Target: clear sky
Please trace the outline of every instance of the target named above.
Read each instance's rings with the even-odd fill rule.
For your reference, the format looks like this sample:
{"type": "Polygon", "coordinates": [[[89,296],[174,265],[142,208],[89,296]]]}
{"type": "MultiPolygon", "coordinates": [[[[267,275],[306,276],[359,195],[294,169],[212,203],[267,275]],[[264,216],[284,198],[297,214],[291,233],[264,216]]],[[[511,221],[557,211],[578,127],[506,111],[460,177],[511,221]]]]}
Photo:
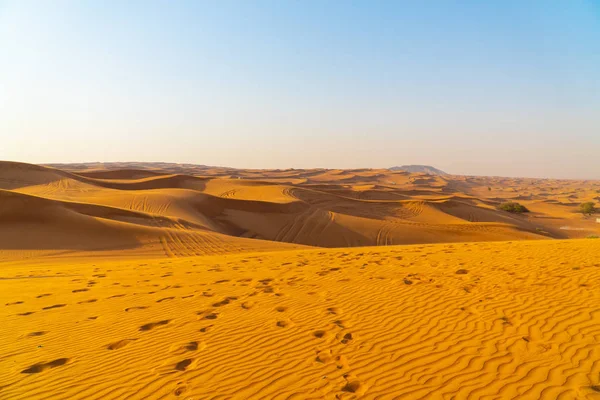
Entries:
{"type": "Polygon", "coordinates": [[[405,164],[430,164],[451,173],[514,176],[600,178],[600,0],[486,1],[283,1],[216,1],[0,0],[0,159],[28,162],[139,161],[183,162],[247,168],[382,167],[405,164]]]}

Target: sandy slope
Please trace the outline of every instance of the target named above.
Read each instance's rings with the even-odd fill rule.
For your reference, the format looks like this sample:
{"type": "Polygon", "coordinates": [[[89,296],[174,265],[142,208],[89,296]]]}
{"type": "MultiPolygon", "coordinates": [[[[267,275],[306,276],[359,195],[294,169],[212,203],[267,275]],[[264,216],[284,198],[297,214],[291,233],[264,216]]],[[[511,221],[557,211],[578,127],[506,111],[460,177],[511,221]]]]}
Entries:
{"type": "Polygon", "coordinates": [[[145,399],[150,398],[219,399],[316,399],[327,398],[404,399],[599,399],[600,391],[600,240],[585,239],[566,241],[537,241],[300,250],[155,260],[66,258],[5,262],[0,267],[0,399],[145,399]]]}
{"type": "Polygon", "coordinates": [[[166,170],[140,165],[119,164],[120,169],[102,169],[99,165],[83,170],[53,168],[20,163],[0,162],[0,237],[3,241],[0,257],[9,258],[52,254],[52,250],[126,251],[143,256],[186,256],[248,251],[283,249],[276,242],[322,247],[332,247],[584,237],[600,233],[600,225],[576,212],[580,202],[598,197],[600,182],[561,181],[494,178],[446,177],[381,170],[278,170],[264,171],[169,165],[160,164],[166,170]],[[529,215],[514,215],[497,209],[498,203],[515,198],[533,210],[529,215]]]}
{"type": "Polygon", "coordinates": [[[166,256],[170,257],[272,250],[301,248],[301,246],[235,237],[208,230],[201,226],[155,214],[95,204],[54,200],[8,191],[0,190],[0,260],[35,258],[43,256],[62,256],[74,253],[81,255],[98,256],[113,250],[120,257],[130,254],[135,257],[146,256],[166,256]]]}

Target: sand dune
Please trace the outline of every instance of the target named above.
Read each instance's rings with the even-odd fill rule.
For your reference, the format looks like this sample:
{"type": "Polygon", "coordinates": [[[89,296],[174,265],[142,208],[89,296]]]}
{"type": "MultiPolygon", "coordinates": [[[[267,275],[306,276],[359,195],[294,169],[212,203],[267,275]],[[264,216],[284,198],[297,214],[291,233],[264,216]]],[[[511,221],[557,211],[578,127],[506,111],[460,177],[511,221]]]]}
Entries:
{"type": "MultiPolygon", "coordinates": [[[[282,245],[288,248],[300,247],[232,236],[215,231],[204,225],[202,219],[192,220],[197,215],[192,211],[175,205],[176,214],[184,215],[187,210],[191,216],[188,220],[175,217],[169,217],[169,213],[161,213],[165,199],[170,199],[169,195],[161,192],[155,193],[154,203],[151,196],[145,195],[142,207],[122,207],[124,198],[111,192],[112,196],[102,197],[102,193],[92,192],[102,200],[97,204],[53,199],[0,189],[0,260],[71,254],[75,252],[86,252],[93,256],[100,252],[115,251],[120,255],[131,253],[135,256],[167,256],[171,257],[282,249],[282,245]],[[117,205],[109,205],[116,199],[117,205]]],[[[184,207],[192,206],[183,192],[184,207]]],[[[89,192],[83,192],[89,197],[89,192]]]]}
{"type": "Polygon", "coordinates": [[[102,179],[124,180],[141,179],[155,176],[159,176],[163,174],[163,173],[150,170],[136,169],[126,169],[108,170],[100,169],[102,170],[84,171],[78,172],[78,175],[91,178],[102,179]]]}
{"type": "MultiPolygon", "coordinates": [[[[46,224],[41,235],[27,245],[32,248],[53,248],[55,242],[43,243],[48,238],[78,248],[116,248],[120,239],[124,248],[159,242],[163,244],[191,240],[188,247],[195,248],[197,235],[230,236],[229,241],[247,238],[322,247],[336,247],[403,244],[585,237],[598,232],[598,225],[576,213],[579,202],[595,196],[600,185],[596,182],[527,180],[523,179],[436,176],[379,170],[281,170],[261,171],[185,166],[180,168],[188,174],[175,173],[175,165],[162,172],[153,165],[148,169],[139,164],[122,166],[130,168],[107,170],[95,166],[90,169],[60,169],[26,164],[5,162],[0,164],[0,189],[64,203],[48,203],[88,217],[81,220],[80,226],[99,226],[89,239],[94,245],[75,245],[71,239],[60,240],[60,234],[69,235],[79,242],[85,242],[87,229],[69,229],[77,224],[59,224],[61,217],[55,214],[55,223],[46,224]],[[534,212],[527,215],[515,215],[496,209],[501,202],[518,198],[534,212]],[[97,244],[100,231],[111,237],[110,244],[97,244]],[[178,228],[178,234],[160,230],[178,228]],[[578,228],[565,231],[564,225],[578,228]]],[[[12,233],[4,225],[0,234],[6,237],[12,233]]],[[[194,254],[206,254],[200,249],[194,254]]]]}
{"type": "Polygon", "coordinates": [[[383,170],[239,170],[192,165],[127,163],[41,166],[0,162],[0,319],[0,399],[358,399],[600,399],[600,257],[600,240],[578,238],[600,234],[600,224],[578,212],[579,203],[599,197],[600,182],[425,175],[383,170]],[[500,203],[516,199],[532,211],[518,216],[498,209],[500,203]]]}

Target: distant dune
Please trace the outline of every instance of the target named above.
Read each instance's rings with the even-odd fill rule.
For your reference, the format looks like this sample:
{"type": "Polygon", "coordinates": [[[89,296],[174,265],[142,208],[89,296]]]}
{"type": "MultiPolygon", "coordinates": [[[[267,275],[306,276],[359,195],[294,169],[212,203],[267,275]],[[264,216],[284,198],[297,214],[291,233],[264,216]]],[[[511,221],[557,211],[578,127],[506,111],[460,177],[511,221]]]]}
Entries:
{"type": "Polygon", "coordinates": [[[5,252],[56,250],[101,250],[120,249],[172,256],[224,253],[241,250],[278,248],[282,243],[320,247],[343,247],[473,241],[487,241],[584,237],[598,232],[599,225],[577,213],[578,203],[596,197],[600,182],[440,176],[402,171],[361,169],[357,170],[240,170],[188,165],[145,163],[110,164],[114,169],[101,168],[97,165],[62,165],[62,169],[4,161],[0,166],[0,234],[5,252]],[[508,200],[519,200],[533,212],[526,215],[514,215],[498,209],[497,205],[508,200]],[[560,229],[565,226],[577,229],[560,229]]]}
{"type": "Polygon", "coordinates": [[[444,176],[448,175],[447,173],[431,166],[423,165],[404,165],[402,166],[397,166],[389,168],[390,170],[395,171],[406,171],[412,173],[424,173],[430,175],[435,175],[444,176]]]}

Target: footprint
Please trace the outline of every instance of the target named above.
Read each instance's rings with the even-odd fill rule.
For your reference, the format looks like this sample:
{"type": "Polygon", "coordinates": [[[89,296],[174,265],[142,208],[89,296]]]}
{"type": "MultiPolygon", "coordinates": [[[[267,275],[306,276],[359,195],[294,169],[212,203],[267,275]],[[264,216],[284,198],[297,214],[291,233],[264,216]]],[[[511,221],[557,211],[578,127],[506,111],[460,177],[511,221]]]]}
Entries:
{"type": "Polygon", "coordinates": [[[168,324],[171,321],[169,320],[161,320],[163,321],[154,322],[143,325],[138,329],[141,331],[148,331],[158,326],[160,326],[168,324]]]}
{"type": "Polygon", "coordinates": [[[330,307],[326,309],[329,314],[336,315],[340,313],[340,310],[336,307],[330,307]]]}
{"type": "Polygon", "coordinates": [[[107,299],[116,298],[123,297],[126,295],[124,294],[120,294],[118,295],[114,295],[107,298],[107,299]]]}
{"type": "Polygon", "coordinates": [[[315,336],[317,338],[323,338],[326,334],[327,333],[323,330],[318,330],[314,332],[313,331],[313,336],[315,336]]]}
{"type": "Polygon", "coordinates": [[[316,361],[323,364],[327,363],[332,360],[332,357],[331,350],[324,350],[322,351],[318,351],[315,360],[316,361]]]}
{"type": "Polygon", "coordinates": [[[350,369],[347,358],[343,355],[340,355],[336,357],[336,365],[338,369],[350,369]]]}
{"type": "Polygon", "coordinates": [[[121,348],[138,339],[135,338],[133,339],[125,339],[109,344],[106,348],[109,350],[116,350],[121,348]]]}
{"type": "Polygon", "coordinates": [[[20,372],[26,374],[40,373],[45,370],[65,365],[70,360],[67,358],[61,358],[45,363],[37,363],[20,372]]]}
{"type": "Polygon", "coordinates": [[[288,326],[288,322],[280,320],[281,321],[277,321],[276,325],[279,327],[283,328],[288,326]]]}
{"type": "Polygon", "coordinates": [[[287,309],[287,307],[279,306],[274,309],[278,312],[285,312],[287,309]]]}
{"type": "Polygon", "coordinates": [[[353,335],[350,333],[346,333],[341,341],[341,343],[346,344],[352,340],[353,340],[353,335]]]}
{"type": "Polygon", "coordinates": [[[211,330],[212,330],[213,326],[214,325],[210,325],[205,327],[204,327],[199,330],[199,332],[205,333],[211,330]]]}
{"type": "Polygon", "coordinates": [[[171,349],[169,350],[175,354],[184,354],[187,352],[192,352],[205,349],[206,348],[206,344],[204,342],[193,341],[183,344],[178,344],[171,346],[171,349]]]}
{"type": "Polygon", "coordinates": [[[184,349],[188,351],[194,351],[198,350],[198,342],[194,341],[193,342],[189,342],[189,343],[183,346],[183,350],[184,349]]]}
{"type": "Polygon", "coordinates": [[[209,309],[205,310],[197,311],[196,314],[197,315],[199,316],[199,319],[208,319],[210,320],[215,319],[218,317],[218,313],[214,312],[214,310],[212,309],[209,309]]]}
{"type": "Polygon", "coordinates": [[[158,303],[165,301],[174,299],[176,297],[165,297],[167,298],[163,298],[156,301],[158,303]]]}
{"type": "Polygon", "coordinates": [[[126,313],[127,312],[135,310],[139,310],[146,309],[149,307],[145,306],[133,306],[135,307],[130,307],[125,309],[126,313]]]}
{"type": "Polygon", "coordinates": [[[17,302],[7,303],[6,302],[5,306],[8,306],[21,304],[25,303],[22,301],[15,301],[17,302]]]}
{"type": "Polygon", "coordinates": [[[97,301],[97,299],[91,299],[87,300],[78,302],[78,304],[80,304],[93,303],[97,301]]]}
{"type": "Polygon", "coordinates": [[[345,327],[344,324],[342,320],[336,320],[335,319],[334,324],[337,326],[342,329],[346,328],[345,327]]]}
{"type": "Polygon", "coordinates": [[[47,331],[35,331],[37,332],[33,332],[27,335],[29,337],[36,337],[41,336],[47,333],[47,331]]]}
{"type": "Polygon", "coordinates": [[[344,376],[347,380],[347,382],[345,386],[343,386],[341,390],[345,392],[362,394],[363,393],[365,388],[364,387],[359,380],[354,378],[350,378],[349,376],[344,376]]]}
{"type": "Polygon", "coordinates": [[[229,304],[231,301],[236,300],[237,300],[237,297],[226,297],[226,298],[219,302],[213,304],[213,307],[220,307],[229,304]]]}
{"type": "Polygon", "coordinates": [[[185,393],[187,390],[186,386],[180,386],[173,392],[175,396],[179,396],[185,393]]]}
{"type": "Polygon", "coordinates": [[[47,310],[57,308],[65,307],[67,305],[65,304],[55,304],[57,305],[48,306],[43,308],[43,310],[47,310]]]}
{"type": "Polygon", "coordinates": [[[192,361],[192,359],[185,359],[179,362],[175,365],[175,369],[179,371],[184,371],[191,365],[192,361]]]}
{"type": "Polygon", "coordinates": [[[255,303],[251,301],[247,301],[241,304],[241,306],[242,308],[247,310],[252,308],[255,304],[255,303]]]}
{"type": "Polygon", "coordinates": [[[89,289],[85,288],[83,289],[77,289],[72,291],[72,293],[76,293],[89,291],[89,289]]]}
{"type": "Polygon", "coordinates": [[[37,298],[41,298],[53,295],[49,293],[44,293],[46,294],[41,294],[35,297],[37,298]]]}

